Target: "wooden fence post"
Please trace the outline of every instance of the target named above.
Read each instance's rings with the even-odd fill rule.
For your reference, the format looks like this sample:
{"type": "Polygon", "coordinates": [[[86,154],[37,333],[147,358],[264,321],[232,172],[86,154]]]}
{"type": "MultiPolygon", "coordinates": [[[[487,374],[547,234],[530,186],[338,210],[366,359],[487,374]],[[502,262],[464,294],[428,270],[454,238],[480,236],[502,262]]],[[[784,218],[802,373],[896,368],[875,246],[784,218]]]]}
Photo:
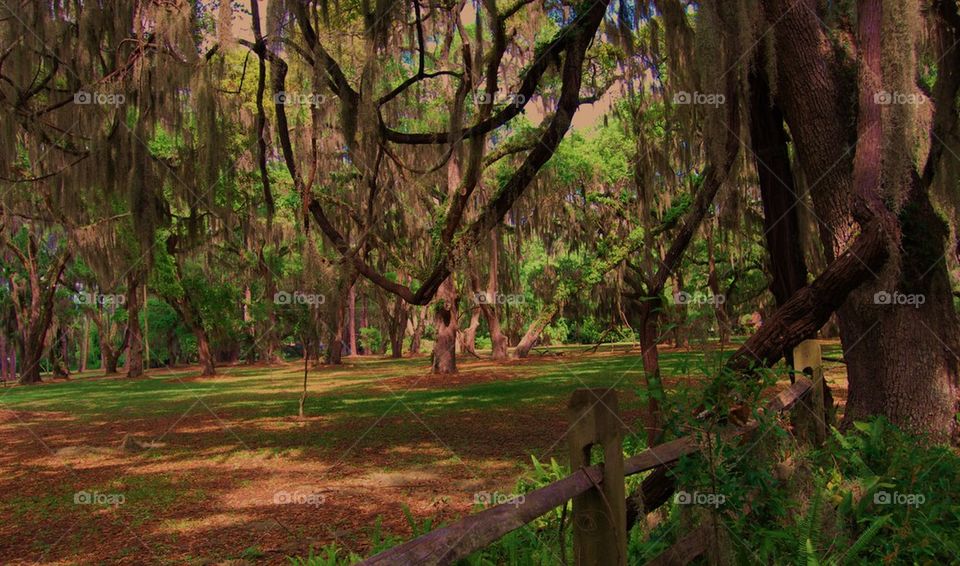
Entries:
{"type": "Polygon", "coordinates": [[[590,458],[592,445],[603,446],[602,483],[574,498],[572,515],[575,564],[585,566],[599,565],[626,566],[626,517],[622,429],[616,392],[611,389],[581,389],[574,392],[568,408],[571,429],[568,435],[570,451],[570,464],[572,472],[591,465],[590,458]]]}
{"type": "Polygon", "coordinates": [[[795,347],[793,354],[795,371],[802,372],[808,375],[812,383],[811,392],[798,404],[798,408],[794,412],[794,425],[795,431],[800,439],[819,445],[826,441],[828,414],[825,406],[824,391],[825,387],[821,345],[815,340],[805,340],[795,347]]]}

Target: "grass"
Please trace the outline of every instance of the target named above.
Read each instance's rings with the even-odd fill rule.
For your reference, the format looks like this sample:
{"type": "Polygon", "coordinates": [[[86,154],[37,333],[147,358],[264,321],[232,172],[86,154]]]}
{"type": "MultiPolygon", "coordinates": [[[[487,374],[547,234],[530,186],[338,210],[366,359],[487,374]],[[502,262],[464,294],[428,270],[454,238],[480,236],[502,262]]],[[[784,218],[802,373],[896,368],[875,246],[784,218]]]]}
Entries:
{"type": "MultiPolygon", "coordinates": [[[[457,377],[431,376],[428,357],[395,360],[367,357],[350,359],[342,366],[310,369],[305,420],[296,418],[303,373],[299,362],[275,366],[232,366],[220,368],[218,377],[199,379],[194,369],[155,370],[143,379],[105,378],[91,371],[68,380],[0,390],[0,412],[0,429],[8,440],[11,457],[0,458],[0,515],[13,520],[0,526],[0,563],[22,553],[28,559],[87,563],[107,551],[116,561],[148,549],[175,564],[193,560],[221,560],[261,553],[276,558],[280,544],[268,545],[272,536],[283,543],[283,555],[302,555],[329,542],[367,549],[370,525],[381,515],[386,534],[409,536],[404,506],[418,518],[450,521],[472,510],[474,492],[509,489],[529,466],[531,456],[564,458],[565,406],[575,388],[615,386],[620,392],[622,418],[636,426],[642,370],[642,358],[622,345],[606,345],[595,354],[583,354],[584,347],[550,348],[550,354],[502,364],[461,358],[457,377]],[[272,493],[320,486],[329,496],[328,504],[318,510],[272,505],[272,493]],[[112,450],[126,433],[161,442],[161,447],[134,454],[83,452],[85,448],[112,450]],[[72,497],[79,490],[124,494],[125,502],[117,508],[75,505],[72,497]],[[132,528],[138,537],[105,549],[94,542],[105,520],[122,540],[132,528]],[[25,546],[11,547],[10,524],[45,534],[25,546]],[[268,530],[275,524],[284,526],[276,534],[268,530]],[[61,533],[67,525],[76,525],[73,532],[61,533]]],[[[699,381],[722,361],[720,353],[669,350],[661,354],[661,368],[670,388],[672,375],[699,381]]]]}
{"type": "MultiPolygon", "coordinates": [[[[347,418],[381,415],[400,397],[406,403],[428,413],[491,408],[510,408],[521,404],[565,403],[573,389],[616,385],[626,390],[640,382],[643,364],[638,353],[570,358],[550,357],[525,365],[502,366],[478,361],[461,362],[461,373],[465,376],[504,370],[520,374],[524,378],[445,387],[442,378],[428,377],[429,361],[425,358],[349,360],[342,368],[311,369],[308,379],[307,414],[347,418]],[[398,377],[423,377],[421,383],[414,389],[391,387],[390,381],[398,377]]],[[[69,381],[50,383],[35,387],[14,387],[0,392],[0,406],[11,409],[33,411],[62,411],[80,419],[93,420],[123,416],[159,416],[184,413],[199,398],[212,407],[254,418],[280,417],[295,414],[302,381],[302,367],[296,362],[277,368],[233,366],[219,369],[219,377],[196,381],[190,380],[195,374],[189,371],[157,372],[144,379],[101,378],[89,372],[69,381]]],[[[664,375],[684,375],[692,373],[700,362],[697,356],[681,352],[667,352],[662,355],[661,365],[664,375]]],[[[551,349],[570,353],[571,346],[551,349]]]]}

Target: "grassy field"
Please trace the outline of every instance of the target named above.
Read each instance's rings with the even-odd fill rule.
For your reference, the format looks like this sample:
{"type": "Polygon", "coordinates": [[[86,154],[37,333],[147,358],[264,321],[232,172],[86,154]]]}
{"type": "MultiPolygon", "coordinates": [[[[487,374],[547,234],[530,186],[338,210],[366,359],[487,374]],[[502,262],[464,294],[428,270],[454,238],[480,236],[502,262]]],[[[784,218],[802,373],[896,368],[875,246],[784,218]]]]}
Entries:
{"type": "MultiPolygon", "coordinates": [[[[224,367],[215,378],[198,378],[194,369],[155,370],[145,379],[106,378],[87,373],[66,381],[0,390],[0,417],[4,446],[0,463],[0,559],[4,564],[51,563],[209,564],[233,560],[275,564],[332,542],[362,555],[369,547],[379,517],[383,534],[409,535],[404,508],[419,520],[449,521],[473,510],[477,492],[509,492],[535,455],[539,460],[565,459],[566,403],[572,390],[583,387],[614,387],[620,391],[623,421],[639,432],[637,390],[643,367],[638,353],[621,345],[586,354],[583,347],[560,348],[530,359],[497,364],[482,360],[462,361],[460,374],[450,377],[430,376],[428,358],[352,359],[342,366],[310,369],[305,419],[296,416],[304,372],[302,364],[224,367]]],[[[682,382],[695,385],[721,359],[717,353],[665,351],[661,359],[668,389],[682,382]]]]}

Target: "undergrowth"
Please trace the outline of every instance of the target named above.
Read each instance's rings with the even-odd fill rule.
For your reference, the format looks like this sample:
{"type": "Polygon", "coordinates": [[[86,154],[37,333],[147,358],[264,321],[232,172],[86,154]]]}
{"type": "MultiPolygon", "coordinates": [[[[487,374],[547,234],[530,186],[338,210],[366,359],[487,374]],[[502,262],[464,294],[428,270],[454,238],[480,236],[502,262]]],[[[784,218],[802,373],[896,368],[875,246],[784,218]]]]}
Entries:
{"type": "MultiPolygon", "coordinates": [[[[822,565],[891,563],[904,564],[954,564],[960,554],[960,458],[951,448],[929,445],[901,431],[882,418],[853,425],[845,434],[833,429],[830,439],[818,450],[798,446],[777,422],[762,427],[743,443],[724,443],[713,446],[702,456],[682,459],[674,469],[679,491],[669,503],[631,529],[628,539],[629,564],[642,564],[656,556],[699,524],[708,524],[717,541],[711,557],[720,563],[743,564],[748,563],[822,565]]],[[[566,509],[559,507],[459,563],[467,566],[551,564],[572,563],[572,538],[569,503],[566,509]]],[[[555,461],[541,462],[534,458],[528,471],[518,482],[515,493],[524,494],[564,477],[570,470],[555,461]]],[[[332,544],[290,561],[295,566],[345,565],[359,562],[362,558],[332,544]]],[[[384,534],[379,522],[372,526],[370,556],[404,542],[401,538],[384,534]]],[[[418,520],[405,510],[414,538],[441,526],[429,520],[418,520]]],[[[641,477],[629,478],[628,491],[639,484],[641,477]]]]}

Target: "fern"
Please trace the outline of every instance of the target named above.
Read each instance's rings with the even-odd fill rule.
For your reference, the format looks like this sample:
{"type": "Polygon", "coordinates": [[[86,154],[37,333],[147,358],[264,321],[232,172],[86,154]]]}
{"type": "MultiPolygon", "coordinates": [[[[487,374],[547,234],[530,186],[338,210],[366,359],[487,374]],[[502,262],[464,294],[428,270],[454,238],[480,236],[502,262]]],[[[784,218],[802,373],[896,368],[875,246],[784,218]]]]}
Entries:
{"type": "Polygon", "coordinates": [[[844,564],[856,557],[859,553],[863,551],[872,540],[886,524],[890,518],[890,515],[885,515],[872,522],[867,530],[863,532],[847,551],[843,554],[838,562],[840,564],[844,564]]]}

